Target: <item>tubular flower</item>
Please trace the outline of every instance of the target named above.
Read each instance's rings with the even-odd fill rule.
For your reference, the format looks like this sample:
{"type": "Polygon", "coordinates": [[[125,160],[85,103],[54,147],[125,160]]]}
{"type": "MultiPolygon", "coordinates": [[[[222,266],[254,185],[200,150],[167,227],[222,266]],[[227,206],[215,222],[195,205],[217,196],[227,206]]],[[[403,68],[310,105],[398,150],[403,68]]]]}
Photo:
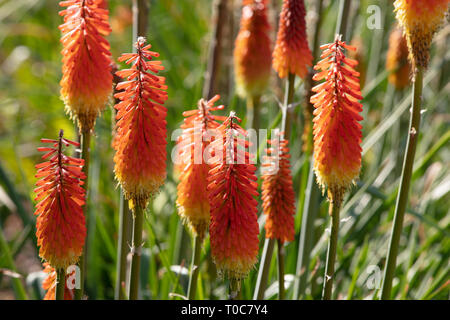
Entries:
{"type": "MultiPolygon", "coordinates": [[[[46,262],[43,263],[44,268],[44,272],[48,274],[46,279],[44,280],[42,284],[42,288],[47,291],[44,297],[44,300],[55,300],[55,296],[57,281],[57,273],[55,269],[49,264],[46,262]]],[[[64,300],[73,300],[74,298],[74,290],[69,289],[66,283],[64,295],[64,300]]]]}
{"type": "Polygon", "coordinates": [[[343,194],[353,181],[359,174],[361,163],[361,149],[360,145],[362,137],[360,121],[364,118],[359,114],[362,110],[362,105],[357,101],[362,99],[358,78],[359,74],[354,69],[358,61],[344,57],[343,49],[354,50],[356,48],[346,45],[338,36],[334,43],[327,44],[320,47],[323,51],[321,59],[313,69],[321,71],[314,75],[313,80],[318,81],[324,79],[326,80],[312,89],[316,93],[310,100],[315,107],[313,120],[314,150],[314,168],[318,182],[324,191],[328,186],[328,196],[330,200],[339,206],[342,201],[343,194]]]}
{"type": "Polygon", "coordinates": [[[64,155],[62,148],[70,144],[79,147],[78,143],[63,138],[63,133],[61,129],[59,140],[41,139],[42,143],[51,143],[53,147],[39,147],[38,151],[46,152],[42,158],[48,161],[36,165],[37,171],[36,178],[41,178],[37,182],[35,191],[37,200],[35,215],[37,215],[36,229],[37,243],[40,248],[39,255],[57,269],[66,267],[76,263],[82,253],[86,234],[85,219],[82,208],[85,202],[85,192],[82,186],[85,176],[82,170],[84,160],[64,155]]]}
{"type": "Polygon", "coordinates": [[[303,0],[283,0],[283,7],[280,15],[279,26],[275,48],[273,54],[273,68],[277,71],[280,78],[284,78],[290,73],[295,74],[302,78],[306,76],[308,71],[308,67],[312,65],[313,56],[309,48],[306,34],[305,9],[303,0]]]}
{"type": "Polygon", "coordinates": [[[232,112],[228,118],[217,128],[218,137],[210,144],[215,157],[211,160],[211,166],[208,179],[208,187],[211,210],[210,237],[212,258],[221,274],[233,279],[239,280],[245,277],[256,263],[259,244],[258,238],[259,230],[257,219],[257,202],[254,197],[258,196],[255,172],[256,168],[250,161],[250,156],[248,151],[249,143],[241,138],[247,136],[247,132],[236,123],[241,120],[232,112]]]}
{"type": "Polygon", "coordinates": [[[61,96],[71,117],[78,119],[78,125],[81,131],[87,132],[93,129],[96,117],[103,110],[110,99],[112,90],[111,58],[109,42],[104,38],[111,32],[108,22],[108,11],[102,8],[106,1],[102,0],[69,0],[60,2],[60,6],[68,8],[61,11],[60,15],[64,16],[64,23],[58,27],[63,33],[61,40],[63,47],[62,53],[63,57],[62,78],[60,83],[61,87],[61,96]]]}
{"type": "Polygon", "coordinates": [[[270,27],[267,15],[267,0],[244,0],[239,32],[235,42],[234,57],[235,74],[237,90],[240,95],[246,97],[251,97],[260,96],[267,87],[270,75],[271,53],[271,44],[269,34],[270,27]]]}
{"type": "Polygon", "coordinates": [[[402,30],[398,28],[394,28],[391,32],[389,39],[389,46],[387,54],[386,65],[386,69],[390,72],[388,77],[388,81],[398,90],[405,88],[410,83],[410,79],[411,67],[408,60],[408,48],[406,40],[403,34],[402,35],[402,30]]]}
{"type": "Polygon", "coordinates": [[[211,111],[222,110],[223,106],[214,107],[214,103],[221,97],[217,95],[208,101],[200,99],[197,109],[183,112],[184,123],[181,127],[183,132],[178,143],[180,168],[180,182],[178,185],[178,195],[177,202],[178,213],[196,235],[203,239],[210,220],[210,208],[207,190],[209,165],[204,161],[203,156],[209,144],[209,140],[207,130],[215,130],[220,124],[215,120],[224,120],[224,117],[212,115],[211,111]]]}
{"type": "Polygon", "coordinates": [[[121,101],[115,105],[117,112],[116,136],[114,142],[114,147],[116,152],[114,157],[116,178],[122,186],[125,198],[130,201],[132,208],[137,202],[142,207],[146,206],[148,198],[157,191],[164,182],[166,175],[166,119],[167,110],[163,105],[167,98],[165,78],[155,74],[164,69],[160,61],[150,61],[155,57],[159,57],[158,53],[150,51],[151,45],[145,45],[146,40],[140,36],[136,43],[137,53],[125,53],[118,60],[131,64],[131,68],[122,70],[115,73],[120,77],[126,80],[117,85],[117,91],[122,90],[113,96],[121,101]]]}
{"type": "Polygon", "coordinates": [[[440,26],[447,11],[449,6],[450,0],[395,0],[394,5],[397,19],[402,27],[406,36],[410,54],[410,58],[414,70],[418,67],[427,67],[429,59],[429,51],[434,34],[440,26]]]}
{"type": "Polygon", "coordinates": [[[266,217],[266,222],[265,226],[266,234],[266,238],[277,239],[283,242],[294,240],[294,232],[295,197],[290,166],[288,141],[284,139],[280,141],[278,139],[270,141],[271,148],[267,149],[267,161],[263,166],[267,168],[262,176],[262,192],[263,210],[266,217]]]}

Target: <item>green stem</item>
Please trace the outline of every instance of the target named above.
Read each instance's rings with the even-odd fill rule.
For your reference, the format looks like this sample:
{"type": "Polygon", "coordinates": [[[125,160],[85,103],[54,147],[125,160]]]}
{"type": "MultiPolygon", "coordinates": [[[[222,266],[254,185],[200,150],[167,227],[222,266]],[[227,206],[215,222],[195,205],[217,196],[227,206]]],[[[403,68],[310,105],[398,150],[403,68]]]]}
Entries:
{"type": "Polygon", "coordinates": [[[338,34],[343,35],[343,36],[342,40],[346,40],[344,36],[346,32],[348,20],[348,14],[350,10],[350,6],[351,2],[350,0],[340,0],[339,7],[339,14],[336,27],[336,34],[338,34]]]}
{"type": "Polygon", "coordinates": [[[260,127],[260,96],[249,96],[247,100],[247,123],[248,123],[247,127],[256,130],[258,133],[258,131],[260,127]]]}
{"type": "Polygon", "coordinates": [[[60,268],[58,269],[57,270],[57,284],[55,290],[55,300],[64,300],[65,284],[65,272],[64,268],[60,268]]]}
{"type": "MultiPolygon", "coordinates": [[[[304,296],[309,272],[310,254],[313,246],[314,236],[314,222],[316,218],[320,192],[319,188],[315,181],[314,172],[313,170],[314,164],[312,160],[309,167],[308,181],[305,193],[308,195],[305,200],[302,215],[301,228],[299,238],[299,244],[297,260],[296,275],[294,283],[294,293],[293,298],[297,300],[302,296],[304,296]]],[[[302,208],[299,208],[299,213],[302,208]]]]}
{"type": "MultiPolygon", "coordinates": [[[[312,129],[313,125],[312,121],[314,108],[310,101],[312,95],[313,79],[314,72],[310,69],[305,84],[305,92],[304,125],[302,138],[305,145],[303,148],[305,152],[306,159],[301,170],[301,177],[296,223],[301,220],[301,226],[297,259],[296,272],[294,283],[293,298],[297,299],[304,294],[306,287],[306,281],[309,271],[308,267],[314,232],[314,223],[317,209],[319,190],[314,178],[312,153],[313,139],[312,129]]],[[[313,41],[311,45],[313,57],[313,61],[316,62],[319,54],[319,38],[322,19],[323,0],[316,1],[316,12],[317,20],[314,26],[313,35],[313,41]]]]}
{"type": "MultiPolygon", "coordinates": [[[[86,193],[86,197],[85,204],[83,208],[83,212],[85,217],[85,221],[86,227],[88,224],[88,200],[89,172],[90,150],[91,132],[88,130],[81,132],[81,157],[84,161],[84,165],[83,170],[86,177],[84,181],[84,186],[86,193]]],[[[75,300],[81,300],[84,294],[85,280],[86,265],[87,249],[87,239],[85,239],[85,244],[83,249],[83,253],[79,260],[78,265],[80,269],[80,288],[75,290],[75,300]]]]}
{"type": "Polygon", "coordinates": [[[295,90],[294,91],[295,78],[295,74],[289,73],[286,83],[286,87],[284,100],[284,104],[282,110],[282,120],[281,129],[284,133],[284,137],[288,140],[290,139],[291,128],[292,114],[293,110],[290,106],[293,101],[295,90]]]}
{"type": "Polygon", "coordinates": [[[285,262],[284,264],[285,257],[285,253],[284,246],[282,241],[278,239],[277,241],[278,249],[277,247],[278,259],[278,269],[279,289],[279,300],[284,300],[285,296],[284,272],[284,268],[285,262]]]}
{"type": "Polygon", "coordinates": [[[267,285],[268,276],[270,268],[275,241],[274,239],[270,239],[266,238],[265,241],[263,250],[260,262],[260,266],[259,270],[253,298],[255,300],[264,300],[264,295],[267,285]]]}
{"type": "Polygon", "coordinates": [[[197,235],[195,235],[194,238],[193,254],[191,266],[190,271],[190,275],[188,289],[188,299],[191,300],[195,299],[197,286],[197,282],[199,271],[201,252],[202,239],[197,235]]]}
{"type": "Polygon", "coordinates": [[[241,300],[241,280],[235,279],[230,279],[230,291],[229,300],[241,300]]]}
{"type": "Polygon", "coordinates": [[[415,77],[415,81],[413,85],[412,114],[411,114],[409,130],[406,150],[397,200],[394,215],[394,221],[389,246],[382,290],[381,299],[391,299],[391,295],[392,283],[395,271],[401,233],[402,231],[404,216],[407,204],[416,148],[419,134],[420,120],[423,80],[423,67],[418,67],[415,77]]]}
{"type": "Polygon", "coordinates": [[[331,232],[328,247],[326,265],[323,290],[322,297],[323,300],[330,300],[332,295],[332,290],[334,278],[335,264],[337,248],[339,227],[339,219],[340,205],[330,202],[330,206],[329,209],[331,217],[331,232]]]}
{"type": "Polygon", "coordinates": [[[141,254],[142,242],[143,220],[144,216],[144,210],[140,204],[136,202],[133,212],[133,237],[131,251],[131,269],[129,285],[129,300],[137,300],[139,291],[140,269],[141,254]]]}
{"type": "Polygon", "coordinates": [[[149,9],[148,0],[133,0],[132,4],[133,18],[133,43],[140,36],[145,37],[148,24],[148,13],[149,9]]]}
{"type": "Polygon", "coordinates": [[[121,190],[120,195],[119,227],[118,241],[117,256],[117,262],[116,266],[117,270],[116,276],[115,297],[116,300],[122,300],[126,299],[126,293],[125,286],[127,266],[127,256],[129,251],[128,242],[130,238],[130,219],[131,221],[130,212],[128,206],[128,202],[124,198],[123,193],[121,190]]]}
{"type": "Polygon", "coordinates": [[[209,55],[203,90],[203,97],[209,99],[213,97],[216,91],[218,78],[222,59],[224,34],[224,30],[226,25],[226,20],[228,13],[227,0],[215,0],[213,5],[215,14],[215,22],[209,50],[209,55]]]}
{"type": "MultiPolygon", "coordinates": [[[[5,267],[9,269],[14,272],[17,272],[14,262],[13,256],[11,254],[8,243],[4,237],[2,230],[0,228],[0,251],[4,257],[5,267]]],[[[12,277],[11,279],[14,292],[17,299],[22,300],[26,300],[28,299],[26,291],[22,283],[21,279],[16,277],[12,277]]]]}

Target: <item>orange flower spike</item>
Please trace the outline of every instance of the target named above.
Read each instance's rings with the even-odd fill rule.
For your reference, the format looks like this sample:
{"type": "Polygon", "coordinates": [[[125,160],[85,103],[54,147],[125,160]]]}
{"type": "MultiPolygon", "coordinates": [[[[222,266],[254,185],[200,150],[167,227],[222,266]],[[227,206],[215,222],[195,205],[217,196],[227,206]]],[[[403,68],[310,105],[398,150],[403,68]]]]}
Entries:
{"type": "Polygon", "coordinates": [[[396,17],[406,36],[410,54],[410,58],[414,70],[418,67],[427,67],[429,60],[429,51],[433,36],[440,26],[449,7],[450,0],[396,0],[394,3],[396,17]]]}
{"type": "Polygon", "coordinates": [[[262,176],[262,192],[263,210],[266,217],[265,229],[266,231],[266,238],[275,239],[285,242],[293,241],[295,232],[294,227],[295,203],[295,197],[290,166],[288,140],[270,140],[271,148],[267,149],[268,156],[263,166],[265,170],[262,176]]]}
{"type": "Polygon", "coordinates": [[[225,275],[229,278],[239,280],[245,277],[256,263],[259,246],[258,234],[259,230],[257,219],[257,202],[254,197],[258,196],[255,172],[256,166],[250,163],[250,156],[248,151],[249,143],[241,138],[247,136],[247,132],[237,124],[240,120],[233,112],[217,129],[219,137],[210,143],[214,153],[208,179],[209,183],[208,187],[211,210],[210,239],[212,256],[220,274],[225,275]]]}
{"type": "Polygon", "coordinates": [[[137,53],[127,53],[120,56],[119,61],[124,61],[132,67],[116,72],[118,76],[125,80],[117,85],[118,92],[114,96],[122,101],[115,105],[117,112],[116,136],[114,146],[116,152],[114,157],[116,178],[123,188],[125,198],[131,201],[132,208],[138,202],[144,209],[150,196],[156,192],[164,182],[166,175],[166,119],[167,109],[162,105],[167,99],[165,78],[155,74],[164,69],[160,61],[151,61],[155,57],[159,57],[158,53],[149,51],[151,45],[145,45],[146,39],[140,36],[136,43],[137,53]]]}
{"type": "Polygon", "coordinates": [[[305,8],[303,0],[283,0],[283,5],[279,21],[279,27],[277,35],[277,39],[273,54],[273,68],[278,74],[280,78],[284,78],[290,73],[295,74],[302,78],[306,76],[308,71],[308,67],[312,65],[313,57],[308,45],[306,33],[305,8]]]}
{"type": "Polygon", "coordinates": [[[184,112],[184,124],[180,127],[184,130],[178,142],[179,154],[180,182],[177,187],[178,191],[177,203],[178,213],[194,233],[203,239],[210,220],[210,208],[207,190],[208,180],[208,172],[210,167],[203,158],[204,153],[209,144],[209,140],[206,136],[208,130],[216,129],[219,125],[218,121],[223,121],[226,117],[212,115],[210,111],[223,110],[223,105],[215,107],[214,104],[221,96],[217,95],[208,101],[202,99],[199,101],[197,109],[184,112]]]}
{"type": "Polygon", "coordinates": [[[235,42],[234,57],[234,64],[237,90],[240,95],[246,97],[252,97],[262,95],[268,84],[270,75],[271,55],[271,41],[269,35],[270,27],[267,15],[267,0],[244,0],[239,32],[235,42]]]}
{"type": "Polygon", "coordinates": [[[71,144],[78,147],[78,143],[63,138],[63,132],[61,129],[59,140],[44,139],[40,142],[53,144],[51,147],[41,147],[37,150],[47,153],[42,157],[46,162],[36,165],[37,171],[36,178],[40,178],[36,184],[36,206],[35,215],[37,215],[36,228],[37,243],[40,248],[39,255],[55,268],[64,268],[76,263],[82,253],[86,234],[85,219],[82,208],[85,202],[85,192],[82,186],[85,176],[82,170],[84,160],[64,155],[62,148],[71,144]]]}
{"type": "Polygon", "coordinates": [[[88,132],[93,129],[96,117],[104,109],[111,98],[112,84],[110,45],[105,38],[111,31],[108,22],[108,11],[102,8],[105,0],[69,0],[60,2],[60,6],[68,8],[61,11],[60,15],[64,16],[64,23],[58,27],[63,35],[61,40],[63,47],[62,53],[63,57],[62,78],[60,83],[61,87],[61,96],[71,117],[78,120],[78,125],[81,132],[88,132]]]}
{"type": "Polygon", "coordinates": [[[390,72],[388,77],[388,81],[398,90],[402,89],[409,85],[410,82],[411,68],[410,64],[408,60],[408,48],[406,39],[402,33],[402,30],[399,28],[395,28],[390,32],[389,42],[389,46],[387,54],[386,65],[386,69],[390,72]]]}
{"type": "MultiPolygon", "coordinates": [[[[46,291],[47,291],[44,297],[44,300],[55,300],[55,296],[57,281],[57,275],[56,271],[49,263],[45,262],[43,264],[44,268],[44,272],[48,274],[46,279],[44,280],[42,284],[42,288],[46,291]]],[[[74,298],[74,290],[72,290],[67,287],[67,283],[66,283],[64,295],[64,300],[73,300],[74,298]]]]}
{"type": "Polygon", "coordinates": [[[361,154],[362,150],[360,144],[362,139],[361,126],[358,122],[363,119],[359,113],[362,111],[362,105],[357,101],[362,99],[359,83],[359,73],[354,70],[357,61],[345,57],[343,50],[356,50],[340,40],[338,35],[334,43],[324,45],[320,47],[323,51],[321,59],[313,69],[321,71],[314,75],[313,80],[317,81],[326,80],[312,89],[316,94],[309,99],[315,108],[313,121],[314,149],[314,168],[318,182],[324,191],[327,186],[329,199],[339,206],[342,201],[343,194],[359,174],[361,163],[361,154]]]}

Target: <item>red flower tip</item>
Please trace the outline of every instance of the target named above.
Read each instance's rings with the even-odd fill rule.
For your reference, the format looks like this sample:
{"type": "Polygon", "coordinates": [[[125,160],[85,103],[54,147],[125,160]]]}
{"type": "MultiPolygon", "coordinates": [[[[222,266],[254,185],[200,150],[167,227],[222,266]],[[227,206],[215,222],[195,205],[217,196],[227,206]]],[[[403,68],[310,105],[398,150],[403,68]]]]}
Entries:
{"type": "Polygon", "coordinates": [[[258,238],[259,230],[257,219],[257,202],[254,197],[258,196],[255,172],[256,166],[250,163],[251,157],[248,152],[249,143],[243,139],[248,135],[246,131],[239,126],[240,119],[232,111],[230,115],[217,129],[218,137],[211,144],[215,156],[211,161],[211,166],[208,179],[208,187],[211,210],[210,237],[212,257],[220,273],[232,279],[243,279],[253,267],[256,262],[259,244],[258,238]]]}
{"type": "Polygon", "coordinates": [[[71,264],[75,264],[82,253],[86,234],[85,220],[82,208],[85,202],[85,192],[82,187],[85,176],[82,170],[84,160],[66,156],[63,152],[63,146],[80,146],[77,142],[64,139],[62,129],[58,140],[42,139],[42,143],[50,143],[51,147],[39,147],[38,151],[46,153],[41,157],[47,161],[36,165],[37,171],[36,178],[41,179],[36,182],[36,208],[35,215],[37,215],[36,230],[37,241],[40,248],[39,255],[56,268],[65,268],[71,264]]]}
{"type": "Polygon", "coordinates": [[[132,207],[137,203],[144,208],[149,197],[155,193],[164,182],[166,175],[166,119],[167,110],[163,105],[167,98],[165,78],[157,75],[158,72],[164,69],[160,61],[153,61],[153,57],[159,57],[158,53],[150,51],[151,45],[145,45],[145,38],[139,37],[136,43],[137,53],[124,53],[118,60],[123,61],[132,67],[116,72],[116,74],[125,80],[117,85],[118,92],[114,96],[121,101],[115,105],[117,112],[116,136],[113,144],[116,151],[114,158],[116,178],[122,186],[126,200],[131,200],[132,207]]]}

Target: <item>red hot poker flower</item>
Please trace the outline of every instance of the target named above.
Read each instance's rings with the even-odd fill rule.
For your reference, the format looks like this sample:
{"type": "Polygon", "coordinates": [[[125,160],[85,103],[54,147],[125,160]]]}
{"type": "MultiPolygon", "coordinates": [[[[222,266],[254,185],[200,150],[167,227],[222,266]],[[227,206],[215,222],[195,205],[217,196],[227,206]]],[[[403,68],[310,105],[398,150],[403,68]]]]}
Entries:
{"type": "Polygon", "coordinates": [[[324,190],[327,185],[330,200],[335,202],[338,207],[341,203],[344,192],[358,175],[361,167],[361,149],[360,145],[362,137],[360,121],[364,118],[359,114],[362,110],[362,105],[357,101],[362,99],[359,82],[359,73],[354,70],[357,61],[345,57],[343,50],[356,50],[340,40],[338,35],[335,42],[321,46],[322,51],[321,59],[313,69],[322,71],[314,75],[313,80],[318,81],[324,79],[326,80],[312,89],[316,93],[310,100],[315,107],[313,132],[314,136],[314,168],[318,182],[324,190]]]}
{"type": "Polygon", "coordinates": [[[223,121],[226,117],[214,115],[210,112],[223,109],[223,105],[215,107],[214,104],[221,96],[217,95],[208,101],[202,99],[199,101],[197,109],[183,112],[184,122],[182,126],[183,132],[177,145],[180,151],[179,155],[181,163],[179,167],[181,171],[178,187],[178,194],[177,203],[178,213],[189,226],[196,235],[203,239],[210,219],[210,208],[207,189],[208,181],[208,172],[210,168],[203,157],[205,151],[209,144],[208,131],[216,129],[219,125],[218,121],[223,121]]]}
{"type": "Polygon", "coordinates": [[[303,79],[307,74],[307,68],[312,65],[313,56],[309,48],[306,34],[305,9],[303,0],[283,0],[283,5],[280,17],[276,45],[273,54],[273,68],[277,71],[280,78],[284,78],[290,73],[296,74],[303,79]]]}
{"type": "Polygon", "coordinates": [[[263,165],[265,170],[262,176],[262,192],[263,210],[266,217],[265,229],[266,231],[266,238],[275,239],[285,242],[294,240],[294,233],[295,197],[290,166],[288,141],[275,139],[269,141],[271,148],[267,149],[267,155],[266,161],[263,165]]]}
{"type": "Polygon", "coordinates": [[[155,57],[159,57],[158,53],[150,51],[151,45],[145,45],[146,40],[140,36],[136,43],[137,53],[125,53],[118,59],[132,65],[130,69],[121,70],[116,73],[119,77],[127,80],[117,84],[117,90],[123,90],[113,96],[122,101],[115,105],[117,112],[116,134],[114,144],[116,152],[114,157],[116,178],[122,186],[126,200],[131,200],[131,205],[138,203],[144,208],[149,197],[156,192],[164,182],[166,175],[166,119],[167,110],[163,105],[167,98],[165,78],[155,74],[164,69],[160,61],[150,61],[155,57]]]}
{"type": "Polygon", "coordinates": [[[105,0],[69,0],[60,2],[60,6],[68,8],[61,11],[60,15],[64,16],[64,23],[58,27],[63,34],[61,41],[63,45],[62,55],[63,59],[61,86],[61,95],[68,111],[72,117],[78,119],[78,124],[81,131],[87,132],[93,129],[97,115],[103,110],[111,97],[112,87],[111,61],[110,46],[105,38],[111,31],[108,22],[108,11],[103,8],[105,0]]]}
{"type": "Polygon", "coordinates": [[[228,118],[217,129],[219,136],[211,144],[214,156],[211,162],[211,168],[208,179],[209,183],[208,187],[211,210],[210,237],[212,257],[220,273],[230,278],[239,280],[245,277],[256,263],[259,244],[258,238],[259,230],[257,219],[257,202],[254,197],[258,196],[255,172],[256,166],[250,163],[250,156],[248,150],[249,142],[241,138],[247,136],[247,132],[236,123],[241,120],[232,112],[228,118]]]}
{"type": "Polygon", "coordinates": [[[266,88],[270,77],[271,51],[271,43],[269,35],[270,26],[267,15],[267,0],[244,0],[239,32],[235,42],[234,57],[234,61],[237,91],[241,95],[247,97],[253,97],[260,96],[266,88]]]}
{"type": "MultiPolygon", "coordinates": [[[[46,279],[44,280],[42,284],[42,288],[47,291],[44,297],[44,300],[55,300],[55,296],[57,281],[57,272],[49,263],[45,262],[43,264],[44,268],[44,272],[48,274],[46,279]]],[[[74,290],[69,289],[66,283],[64,295],[64,300],[73,300],[74,298],[74,290]]]]}
{"type": "Polygon", "coordinates": [[[397,27],[391,31],[389,39],[389,46],[386,59],[386,69],[390,72],[388,78],[389,83],[393,85],[398,91],[404,88],[409,85],[410,81],[411,70],[411,66],[408,60],[408,53],[409,53],[406,39],[401,29],[397,27]]]}
{"type": "Polygon", "coordinates": [[[76,263],[82,253],[86,234],[85,219],[82,208],[85,202],[85,192],[82,186],[85,176],[82,170],[84,160],[71,157],[63,154],[63,145],[67,146],[72,145],[79,147],[78,143],[63,138],[63,133],[61,129],[59,140],[41,139],[42,143],[51,143],[53,147],[39,147],[38,151],[46,152],[42,158],[47,161],[36,165],[37,171],[36,178],[41,178],[37,182],[35,191],[37,200],[35,215],[37,215],[36,230],[37,242],[40,247],[39,255],[57,269],[66,267],[76,263]]]}

